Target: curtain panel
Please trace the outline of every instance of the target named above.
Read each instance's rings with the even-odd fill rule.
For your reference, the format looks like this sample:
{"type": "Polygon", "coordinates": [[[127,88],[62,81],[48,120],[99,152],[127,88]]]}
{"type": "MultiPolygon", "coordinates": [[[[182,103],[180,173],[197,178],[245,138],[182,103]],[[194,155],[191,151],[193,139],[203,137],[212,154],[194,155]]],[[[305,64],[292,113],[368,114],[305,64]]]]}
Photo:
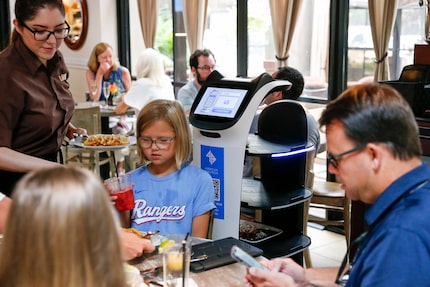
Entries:
{"type": "Polygon", "coordinates": [[[192,53],[197,49],[203,48],[203,43],[204,33],[206,25],[206,20],[207,12],[208,0],[183,0],[183,17],[184,21],[185,31],[187,35],[187,39],[190,52],[192,53]]]}
{"type": "Polygon", "coordinates": [[[295,28],[297,20],[302,4],[302,0],[269,0],[271,14],[272,26],[273,31],[276,54],[275,56],[278,62],[278,66],[287,66],[287,63],[289,55],[289,51],[294,33],[295,28]]]}
{"type": "Polygon", "coordinates": [[[388,53],[387,52],[390,38],[394,24],[394,20],[397,12],[398,0],[368,0],[368,6],[370,23],[375,55],[375,64],[374,81],[389,80],[389,68],[387,58],[388,53]]]}
{"type": "Polygon", "coordinates": [[[158,7],[157,0],[138,0],[139,18],[140,18],[141,28],[142,33],[145,45],[145,48],[154,48],[155,44],[155,40],[157,27],[158,7]]]}

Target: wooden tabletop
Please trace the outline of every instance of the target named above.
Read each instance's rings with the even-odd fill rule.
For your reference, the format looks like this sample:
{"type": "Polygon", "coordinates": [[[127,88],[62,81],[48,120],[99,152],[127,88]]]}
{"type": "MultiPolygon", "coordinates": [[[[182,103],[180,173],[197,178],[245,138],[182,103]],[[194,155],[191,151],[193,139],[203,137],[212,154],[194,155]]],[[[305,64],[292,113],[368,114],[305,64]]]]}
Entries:
{"type": "Polygon", "coordinates": [[[216,268],[206,271],[200,273],[196,273],[190,272],[190,277],[196,282],[199,287],[210,287],[214,286],[221,287],[227,287],[244,286],[244,279],[246,272],[246,268],[243,264],[239,263],[234,263],[228,265],[216,268]]]}
{"type": "MultiPolygon", "coordinates": [[[[244,286],[244,279],[246,272],[246,268],[243,264],[239,263],[232,263],[224,266],[201,272],[197,273],[190,271],[190,277],[196,282],[199,287],[211,287],[215,286],[220,287],[240,287],[244,286]]],[[[134,265],[140,270],[146,270],[157,267],[162,265],[160,255],[154,255],[146,258],[142,260],[132,260],[135,262],[130,262],[130,264],[134,265]]],[[[265,257],[261,256],[256,259],[260,261],[265,257]]],[[[151,284],[150,286],[156,286],[151,284]]]]}

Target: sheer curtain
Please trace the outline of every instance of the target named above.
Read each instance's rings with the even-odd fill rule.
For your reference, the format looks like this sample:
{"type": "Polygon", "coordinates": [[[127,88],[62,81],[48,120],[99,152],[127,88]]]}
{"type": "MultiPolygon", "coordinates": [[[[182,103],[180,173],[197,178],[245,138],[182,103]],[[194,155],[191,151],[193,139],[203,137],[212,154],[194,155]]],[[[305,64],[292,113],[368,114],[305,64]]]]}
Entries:
{"type": "Polygon", "coordinates": [[[187,37],[190,53],[194,52],[196,49],[203,48],[203,42],[204,32],[206,24],[206,18],[207,12],[208,0],[183,0],[183,14],[185,30],[187,37]]]}
{"type": "Polygon", "coordinates": [[[142,33],[146,49],[147,48],[154,48],[155,43],[155,39],[157,27],[158,7],[157,0],[138,0],[139,18],[140,18],[141,26],[142,33]]]}
{"type": "Polygon", "coordinates": [[[310,76],[312,76],[321,79],[323,82],[327,82],[328,72],[328,56],[329,34],[329,26],[330,0],[319,0],[314,2],[314,8],[312,26],[312,39],[310,65],[310,76]]]}
{"type": "Polygon", "coordinates": [[[370,23],[375,55],[375,64],[376,64],[374,76],[374,81],[389,80],[389,68],[387,58],[387,50],[397,11],[398,1],[396,0],[368,0],[368,4],[370,23]]]}
{"type": "Polygon", "coordinates": [[[276,54],[276,58],[278,61],[278,66],[286,66],[288,59],[289,55],[289,51],[295,28],[295,27],[302,3],[302,0],[269,0],[274,38],[276,54]]]}

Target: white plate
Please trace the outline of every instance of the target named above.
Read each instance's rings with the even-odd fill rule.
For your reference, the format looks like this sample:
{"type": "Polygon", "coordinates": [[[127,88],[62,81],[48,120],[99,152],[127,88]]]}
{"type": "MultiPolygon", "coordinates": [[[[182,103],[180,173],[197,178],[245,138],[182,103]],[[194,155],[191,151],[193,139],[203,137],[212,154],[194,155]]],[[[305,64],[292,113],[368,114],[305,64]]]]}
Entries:
{"type": "Polygon", "coordinates": [[[134,136],[129,136],[129,144],[124,145],[108,146],[87,146],[80,142],[75,141],[75,139],[70,140],[70,144],[74,145],[75,146],[91,150],[107,151],[112,150],[118,150],[127,147],[131,145],[135,145],[136,143],[136,137],[134,136]]]}

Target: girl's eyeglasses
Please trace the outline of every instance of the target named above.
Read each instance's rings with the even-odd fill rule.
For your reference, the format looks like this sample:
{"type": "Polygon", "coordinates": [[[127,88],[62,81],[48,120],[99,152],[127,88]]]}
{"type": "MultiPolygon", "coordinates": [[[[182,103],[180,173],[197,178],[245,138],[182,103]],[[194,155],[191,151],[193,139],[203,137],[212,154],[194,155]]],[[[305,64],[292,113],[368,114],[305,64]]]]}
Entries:
{"type": "Polygon", "coordinates": [[[139,137],[138,139],[141,147],[146,149],[152,147],[152,144],[155,144],[157,148],[161,150],[165,150],[169,148],[171,143],[175,138],[176,137],[168,137],[162,138],[152,139],[148,137],[139,137]]]}

